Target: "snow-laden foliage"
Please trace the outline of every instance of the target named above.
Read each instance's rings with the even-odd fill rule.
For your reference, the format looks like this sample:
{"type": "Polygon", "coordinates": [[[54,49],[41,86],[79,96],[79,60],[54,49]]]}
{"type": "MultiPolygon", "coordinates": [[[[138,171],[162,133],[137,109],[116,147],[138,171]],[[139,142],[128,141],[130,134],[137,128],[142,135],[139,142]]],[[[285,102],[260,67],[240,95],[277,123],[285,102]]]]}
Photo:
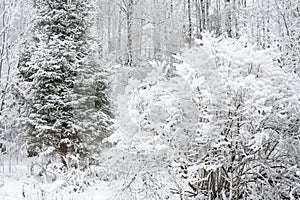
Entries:
{"type": "Polygon", "coordinates": [[[26,0],[22,1],[12,0],[9,1],[5,0],[1,1],[0,10],[0,17],[1,21],[0,26],[0,141],[0,151],[8,153],[15,154],[20,146],[16,144],[19,139],[18,134],[18,123],[16,119],[18,118],[18,108],[15,95],[14,94],[17,81],[15,80],[16,68],[19,58],[19,51],[23,37],[27,34],[28,28],[28,23],[32,16],[29,16],[31,7],[26,0]],[[23,11],[19,12],[21,8],[23,11]]]}
{"type": "Polygon", "coordinates": [[[208,122],[200,124],[201,135],[196,139],[202,143],[197,150],[197,154],[191,154],[190,166],[193,184],[192,188],[196,194],[203,195],[210,199],[232,199],[247,198],[261,199],[263,193],[264,199],[278,199],[292,197],[296,199],[299,195],[299,135],[300,115],[299,95],[300,81],[297,75],[290,73],[275,65],[273,59],[278,56],[277,49],[262,50],[255,44],[249,43],[247,39],[229,40],[224,38],[210,39],[206,38],[205,45],[213,47],[209,50],[216,56],[217,71],[221,78],[220,81],[223,86],[223,93],[222,98],[218,98],[216,104],[208,105],[208,108],[216,108],[207,112],[210,117],[208,122]],[[208,132],[203,128],[209,126],[208,132]],[[200,156],[199,152],[204,152],[200,156]]]}
{"type": "Polygon", "coordinates": [[[35,23],[33,40],[29,44],[22,57],[20,62],[19,69],[21,78],[29,88],[23,88],[25,92],[22,118],[24,134],[28,142],[28,152],[29,156],[34,156],[39,153],[54,154],[60,155],[65,166],[69,166],[68,160],[74,160],[90,156],[92,151],[94,157],[101,150],[93,147],[97,141],[98,142],[109,134],[112,114],[109,109],[110,102],[106,94],[108,84],[101,72],[101,68],[89,57],[90,49],[89,45],[91,42],[88,36],[89,20],[89,12],[90,6],[89,1],[73,1],[69,3],[59,0],[52,0],[48,2],[38,1],[36,5],[38,9],[37,15],[37,19],[35,23]]]}
{"type": "Polygon", "coordinates": [[[279,1],[273,0],[268,1],[258,0],[252,3],[248,2],[247,6],[242,8],[239,13],[239,34],[244,36],[246,31],[250,40],[255,41],[263,48],[278,47],[282,53],[277,59],[277,63],[291,72],[299,75],[299,68],[300,62],[299,57],[300,49],[299,42],[300,37],[299,32],[300,20],[300,13],[299,8],[300,4],[300,0],[283,0],[279,1]]]}
{"type": "Polygon", "coordinates": [[[183,0],[114,0],[1,0],[0,9],[0,199],[136,199],[140,200],[163,199],[185,200],[214,199],[300,199],[299,140],[300,113],[299,46],[299,0],[224,0],[183,0]],[[17,64],[19,72],[18,77],[15,71],[17,64]],[[113,114],[116,127],[112,126],[113,114]],[[208,35],[205,30],[216,36],[208,35]],[[113,99],[108,98],[109,91],[113,99]],[[108,191],[108,182],[112,192],[108,191]],[[115,110],[111,111],[112,102],[115,110]],[[32,31],[28,36],[27,29],[32,31]],[[19,44],[24,39],[24,45],[19,44]]]}
{"type": "Polygon", "coordinates": [[[118,181],[123,180],[119,186],[120,192],[116,198],[121,199],[175,199],[179,197],[187,199],[262,199],[299,198],[299,145],[300,107],[298,91],[300,87],[300,81],[298,76],[279,67],[274,61],[279,55],[279,51],[275,49],[262,49],[255,43],[250,43],[247,39],[242,37],[238,40],[228,39],[222,37],[216,38],[207,35],[203,40],[204,46],[184,50],[180,56],[176,56],[176,62],[172,63],[151,61],[147,67],[140,68],[139,73],[134,69],[124,69],[116,68],[124,80],[114,85],[118,94],[116,98],[118,131],[107,139],[117,145],[105,153],[106,165],[111,166],[111,172],[118,181]],[[119,86],[127,83],[126,87],[119,86]]]}

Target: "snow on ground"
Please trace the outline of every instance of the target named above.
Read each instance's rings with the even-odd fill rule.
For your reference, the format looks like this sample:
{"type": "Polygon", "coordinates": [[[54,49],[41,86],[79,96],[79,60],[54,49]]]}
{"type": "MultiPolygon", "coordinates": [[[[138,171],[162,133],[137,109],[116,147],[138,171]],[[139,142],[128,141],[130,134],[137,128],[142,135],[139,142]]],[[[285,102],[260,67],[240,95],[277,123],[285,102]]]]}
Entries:
{"type": "Polygon", "coordinates": [[[10,158],[6,155],[0,155],[0,200],[37,200],[41,199],[46,200],[104,200],[113,199],[113,194],[109,186],[109,182],[98,180],[93,180],[90,186],[86,187],[83,191],[77,192],[72,189],[77,187],[73,185],[66,185],[66,183],[70,183],[69,178],[71,177],[59,177],[54,181],[40,180],[39,177],[32,175],[31,170],[32,163],[38,161],[31,158],[22,158],[17,163],[15,158],[10,158]],[[12,160],[11,163],[8,161],[12,160]]]}
{"type": "Polygon", "coordinates": [[[1,177],[0,194],[0,199],[3,200],[12,200],[23,199],[22,194],[22,182],[10,177],[3,177],[3,174],[1,177]]]}
{"type": "Polygon", "coordinates": [[[50,184],[35,184],[35,179],[31,182],[23,180],[18,180],[14,178],[10,177],[2,177],[0,192],[0,200],[36,200],[40,199],[47,200],[107,200],[112,198],[112,194],[109,188],[108,183],[103,181],[98,183],[90,188],[83,192],[78,193],[74,192],[72,193],[65,191],[59,191],[52,190],[61,185],[58,180],[50,184]]]}

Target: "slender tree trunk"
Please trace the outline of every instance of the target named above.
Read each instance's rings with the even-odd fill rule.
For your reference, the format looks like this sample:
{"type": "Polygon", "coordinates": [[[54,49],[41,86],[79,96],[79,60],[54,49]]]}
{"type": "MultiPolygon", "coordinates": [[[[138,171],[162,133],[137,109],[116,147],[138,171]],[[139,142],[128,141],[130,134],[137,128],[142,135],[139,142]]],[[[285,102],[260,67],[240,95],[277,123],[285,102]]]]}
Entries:
{"type": "Polygon", "coordinates": [[[206,24],[205,19],[205,7],[204,0],[200,0],[201,8],[201,15],[202,29],[203,31],[205,28],[205,22],[206,24]]]}
{"type": "Polygon", "coordinates": [[[270,42],[271,44],[270,37],[270,31],[271,33],[270,28],[270,0],[267,0],[267,13],[268,13],[266,17],[267,17],[266,22],[266,35],[267,39],[266,40],[267,44],[267,48],[270,48],[270,42]]]}
{"type": "Polygon", "coordinates": [[[190,49],[192,45],[192,26],[191,11],[191,0],[187,0],[188,12],[188,43],[190,49]]]}
{"type": "Polygon", "coordinates": [[[153,36],[154,40],[153,38],[154,44],[154,57],[159,58],[159,57],[161,53],[161,28],[159,24],[158,23],[158,19],[156,19],[155,22],[153,34],[154,34],[153,36]]]}
{"type": "Polygon", "coordinates": [[[202,30],[201,23],[201,13],[200,4],[199,0],[195,0],[196,14],[196,21],[197,33],[197,37],[198,39],[202,39],[201,34],[202,30]]]}
{"type": "Polygon", "coordinates": [[[121,55],[122,43],[121,45],[122,39],[122,8],[120,5],[119,12],[118,26],[118,30],[117,43],[117,56],[120,56],[121,55]]]}
{"type": "Polygon", "coordinates": [[[6,16],[6,0],[3,0],[2,4],[0,8],[2,7],[2,12],[0,14],[1,16],[2,14],[1,23],[2,26],[1,26],[3,31],[1,35],[0,34],[1,38],[1,42],[0,57],[0,89],[2,86],[1,82],[2,77],[2,73],[4,62],[5,42],[6,44],[6,24],[5,20],[6,16]]]}
{"type": "Polygon", "coordinates": [[[221,4],[220,0],[216,0],[217,14],[217,20],[216,24],[217,22],[216,29],[216,35],[219,36],[221,35],[221,16],[220,11],[221,9],[220,4],[221,4]]]}
{"type": "Polygon", "coordinates": [[[166,23],[166,26],[168,34],[168,46],[167,50],[170,51],[172,51],[176,48],[174,48],[176,45],[173,40],[172,36],[173,36],[172,30],[174,26],[174,18],[173,13],[174,5],[173,0],[170,0],[170,8],[169,23],[171,24],[167,25],[166,23]]]}
{"type": "Polygon", "coordinates": [[[127,56],[126,65],[128,66],[132,66],[133,58],[133,51],[132,36],[133,14],[133,0],[128,0],[127,10],[126,14],[127,26],[127,56]]]}
{"type": "Polygon", "coordinates": [[[209,22],[210,24],[209,17],[209,5],[210,1],[208,0],[206,0],[206,13],[205,11],[206,15],[206,18],[205,16],[206,20],[206,26],[207,30],[210,30],[210,26],[209,22]]]}
{"type": "Polygon", "coordinates": [[[233,0],[233,10],[232,8],[233,12],[232,10],[233,25],[234,27],[233,36],[236,37],[238,36],[238,23],[237,16],[238,18],[238,13],[237,4],[236,6],[237,2],[236,1],[238,0],[233,0]]]}
{"type": "Polygon", "coordinates": [[[226,12],[225,27],[228,37],[233,37],[232,28],[232,13],[231,6],[232,8],[231,1],[229,0],[225,0],[225,8],[226,12]]]}
{"type": "Polygon", "coordinates": [[[6,94],[10,81],[11,66],[9,56],[9,50],[7,46],[6,49],[6,55],[7,67],[7,71],[5,83],[4,88],[2,88],[2,93],[0,107],[0,114],[1,116],[1,111],[4,109],[6,94]]]}
{"type": "Polygon", "coordinates": [[[153,45],[154,49],[153,56],[158,59],[161,55],[161,30],[160,19],[160,15],[158,7],[161,6],[158,3],[158,1],[155,1],[155,15],[153,19],[154,20],[153,31],[153,45]]]}
{"type": "MultiPolygon", "coordinates": [[[[7,40],[7,27],[8,29],[6,22],[6,0],[3,0],[1,7],[2,7],[3,12],[1,13],[0,14],[2,14],[1,23],[2,21],[2,31],[3,29],[2,35],[0,35],[2,38],[1,43],[0,56],[0,87],[1,91],[0,108],[0,115],[1,115],[4,105],[5,94],[6,92],[8,82],[7,81],[4,87],[2,85],[2,74],[5,56],[5,49],[7,50],[6,44],[7,40]]],[[[10,67],[9,70],[10,72],[10,67]]]]}
{"type": "Polygon", "coordinates": [[[164,28],[163,26],[164,30],[164,49],[166,53],[167,51],[167,54],[170,49],[170,45],[168,44],[170,44],[169,40],[170,42],[169,35],[168,26],[170,26],[171,22],[171,20],[170,16],[171,16],[169,9],[169,4],[170,3],[166,2],[165,1],[164,6],[166,9],[166,11],[164,17],[164,28]]]}
{"type": "Polygon", "coordinates": [[[108,9],[107,24],[107,43],[108,41],[107,45],[109,46],[107,46],[108,50],[107,48],[108,55],[112,50],[111,34],[111,5],[110,0],[108,0],[107,5],[108,3],[107,7],[108,5],[107,11],[108,9]]]}
{"type": "Polygon", "coordinates": [[[140,57],[141,59],[142,53],[142,46],[143,34],[144,18],[144,13],[142,10],[140,13],[141,19],[139,19],[139,23],[137,23],[137,29],[136,29],[138,33],[136,41],[137,41],[137,45],[136,46],[137,50],[135,56],[135,57],[139,59],[140,57]]]}

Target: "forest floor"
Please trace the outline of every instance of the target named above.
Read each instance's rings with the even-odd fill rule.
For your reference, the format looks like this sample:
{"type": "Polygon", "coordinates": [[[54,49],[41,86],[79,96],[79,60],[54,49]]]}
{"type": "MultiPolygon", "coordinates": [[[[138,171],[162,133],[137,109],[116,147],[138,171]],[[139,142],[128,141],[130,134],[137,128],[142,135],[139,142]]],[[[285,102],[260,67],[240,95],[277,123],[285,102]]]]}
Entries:
{"type": "MultiPolygon", "coordinates": [[[[11,163],[9,162],[10,158],[6,155],[2,155],[2,160],[0,160],[0,200],[39,200],[37,199],[44,200],[104,200],[108,199],[112,193],[108,182],[106,181],[97,180],[93,179],[93,182],[88,187],[84,186],[84,190],[74,191],[77,183],[81,182],[79,181],[73,184],[66,185],[73,182],[69,180],[71,176],[59,176],[55,181],[51,181],[45,180],[46,175],[39,177],[37,173],[32,171],[32,163],[37,161],[36,159],[28,158],[23,158],[17,161],[13,157],[11,163]]],[[[36,166],[34,171],[40,171],[36,166]]],[[[77,179],[80,180],[80,177],[77,179]]]]}

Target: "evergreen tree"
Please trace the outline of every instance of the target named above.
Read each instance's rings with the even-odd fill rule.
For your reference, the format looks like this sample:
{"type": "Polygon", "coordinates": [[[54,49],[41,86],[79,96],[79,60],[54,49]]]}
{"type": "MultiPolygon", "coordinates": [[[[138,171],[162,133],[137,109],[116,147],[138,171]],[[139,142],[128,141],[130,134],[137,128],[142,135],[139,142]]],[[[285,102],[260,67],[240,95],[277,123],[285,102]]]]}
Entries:
{"type": "Polygon", "coordinates": [[[78,99],[75,115],[76,122],[77,126],[80,131],[83,144],[85,148],[85,152],[81,155],[90,159],[89,163],[90,162],[96,162],[97,156],[101,151],[101,144],[102,140],[111,134],[112,120],[113,115],[110,107],[111,103],[106,93],[108,88],[108,82],[105,78],[106,74],[105,72],[97,72],[100,71],[96,69],[92,70],[89,66],[88,70],[81,72],[76,82],[75,93],[77,101],[78,99]]]}
{"type": "MultiPolygon", "coordinates": [[[[90,141],[82,141],[86,139],[94,140],[83,135],[86,131],[86,127],[81,126],[80,121],[86,121],[78,118],[78,112],[84,113],[82,109],[90,108],[97,109],[97,106],[85,106],[79,105],[88,103],[84,99],[93,99],[97,103],[92,90],[88,91],[83,91],[89,86],[81,87],[81,81],[87,79],[93,79],[89,70],[88,56],[89,50],[87,32],[89,25],[88,19],[89,15],[89,4],[88,0],[75,0],[71,1],[63,0],[38,0],[35,5],[37,8],[37,19],[33,30],[34,38],[23,55],[20,62],[19,69],[22,79],[30,85],[26,92],[27,96],[25,103],[27,108],[24,127],[29,145],[28,150],[29,156],[35,155],[39,152],[56,153],[60,155],[65,166],[68,166],[67,157],[83,157],[86,153],[87,147],[90,141]]],[[[100,98],[108,98],[105,95],[100,98]]],[[[87,82],[88,85],[94,82],[87,82]]]]}

